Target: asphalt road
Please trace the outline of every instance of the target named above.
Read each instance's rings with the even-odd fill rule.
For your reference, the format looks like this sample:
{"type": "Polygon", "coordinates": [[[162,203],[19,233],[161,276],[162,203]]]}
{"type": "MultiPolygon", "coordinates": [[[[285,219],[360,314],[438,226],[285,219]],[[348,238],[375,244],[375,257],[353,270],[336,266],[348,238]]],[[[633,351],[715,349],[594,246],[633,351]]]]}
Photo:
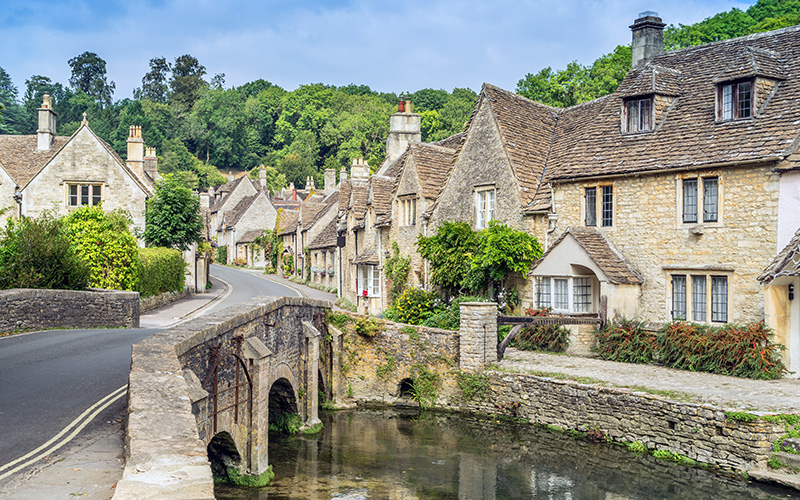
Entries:
{"type": "MultiPolygon", "coordinates": [[[[125,405],[124,388],[129,374],[131,346],[161,329],[53,330],[0,337],[0,479],[17,467],[16,459],[29,455],[46,457],[52,446],[91,427],[93,423],[111,415],[118,415],[125,405]]],[[[260,295],[297,296],[298,292],[284,285],[273,282],[247,272],[215,265],[211,271],[211,280],[221,280],[231,285],[230,293],[204,310],[204,314],[227,307],[260,295]]]]}

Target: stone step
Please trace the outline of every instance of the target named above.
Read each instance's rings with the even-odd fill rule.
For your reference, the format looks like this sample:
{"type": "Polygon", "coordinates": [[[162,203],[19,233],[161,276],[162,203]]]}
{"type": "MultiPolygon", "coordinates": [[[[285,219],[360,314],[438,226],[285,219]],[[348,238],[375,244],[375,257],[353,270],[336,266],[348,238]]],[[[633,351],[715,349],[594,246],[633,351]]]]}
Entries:
{"type": "Polygon", "coordinates": [[[782,452],[774,454],[774,457],[778,459],[783,463],[790,467],[800,468],[800,455],[782,452]]]}
{"type": "Polygon", "coordinates": [[[748,471],[749,477],[754,480],[781,485],[800,491],[800,475],[796,474],[791,474],[781,470],[774,470],[755,469],[748,471]]]}

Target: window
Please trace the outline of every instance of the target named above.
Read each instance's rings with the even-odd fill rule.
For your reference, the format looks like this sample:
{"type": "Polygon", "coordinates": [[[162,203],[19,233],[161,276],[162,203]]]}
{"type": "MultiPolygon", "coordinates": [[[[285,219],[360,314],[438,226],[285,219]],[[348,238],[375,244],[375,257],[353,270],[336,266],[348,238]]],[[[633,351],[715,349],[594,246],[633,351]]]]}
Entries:
{"type": "Polygon", "coordinates": [[[652,130],[652,124],[653,120],[652,113],[652,97],[637,99],[633,99],[625,101],[625,108],[626,126],[625,131],[629,133],[643,132],[652,130]]]}
{"type": "Polygon", "coordinates": [[[551,308],[556,311],[565,312],[586,313],[593,312],[594,306],[593,278],[588,277],[536,277],[535,282],[535,304],[537,308],[551,308]]]}
{"type": "Polygon", "coordinates": [[[358,296],[362,296],[364,290],[367,290],[368,297],[376,297],[380,296],[380,272],[376,266],[372,265],[360,266],[359,281],[357,285],[357,292],[358,296]]]}
{"type": "Polygon", "coordinates": [[[672,320],[685,320],[689,318],[696,322],[707,322],[724,323],[728,322],[728,277],[724,276],[701,274],[673,274],[671,278],[672,320]],[[687,295],[687,290],[691,290],[691,296],[687,295]],[[709,318],[708,311],[712,312],[709,318]]]}
{"type": "Polygon", "coordinates": [[[476,229],[482,229],[488,227],[488,223],[495,218],[495,189],[492,188],[476,192],[477,199],[476,206],[476,229]]]}
{"type": "Polygon", "coordinates": [[[699,178],[684,179],[682,182],[682,221],[686,224],[698,222],[699,208],[701,205],[703,210],[702,219],[703,222],[718,222],[719,218],[719,182],[718,177],[703,177],[699,178]],[[702,184],[702,190],[698,189],[698,184],[702,184]]]}
{"type": "Polygon", "coordinates": [[[102,200],[101,192],[102,190],[102,186],[98,184],[68,184],[68,206],[73,207],[88,205],[92,205],[92,206],[100,204],[102,200]]]}
{"type": "Polygon", "coordinates": [[[597,198],[596,187],[587,187],[585,190],[585,210],[586,214],[585,221],[586,226],[597,226],[597,198]]]}
{"type": "Polygon", "coordinates": [[[401,210],[401,220],[403,226],[412,226],[416,224],[417,210],[417,198],[409,198],[400,200],[401,210]]]}
{"type": "Polygon", "coordinates": [[[719,86],[718,93],[718,119],[722,121],[727,121],[737,119],[751,118],[753,105],[752,81],[743,81],[745,82],[728,83],[719,86]]]}
{"type": "Polygon", "coordinates": [[[607,185],[598,187],[585,187],[585,191],[584,196],[585,204],[584,208],[585,212],[585,222],[586,226],[597,226],[599,212],[600,218],[600,223],[602,227],[613,227],[613,221],[614,206],[613,199],[613,186],[607,185]],[[600,197],[598,200],[598,188],[600,191],[600,197]]]}

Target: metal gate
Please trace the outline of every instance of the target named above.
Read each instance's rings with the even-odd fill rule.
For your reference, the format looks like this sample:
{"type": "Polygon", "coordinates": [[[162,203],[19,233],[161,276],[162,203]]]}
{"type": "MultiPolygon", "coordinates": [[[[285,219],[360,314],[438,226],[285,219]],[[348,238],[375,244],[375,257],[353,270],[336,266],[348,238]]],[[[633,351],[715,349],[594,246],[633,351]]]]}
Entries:
{"type": "Polygon", "coordinates": [[[202,385],[209,393],[211,406],[208,418],[212,421],[212,436],[218,432],[218,415],[229,410],[233,410],[234,416],[234,423],[238,423],[240,415],[244,416],[250,414],[252,395],[252,382],[245,362],[241,356],[243,337],[233,337],[233,350],[226,350],[223,344],[216,344],[209,347],[209,367],[202,385]],[[233,375],[227,386],[220,387],[220,382],[225,383],[225,377],[233,375]],[[219,380],[222,375],[223,380],[219,380]]]}

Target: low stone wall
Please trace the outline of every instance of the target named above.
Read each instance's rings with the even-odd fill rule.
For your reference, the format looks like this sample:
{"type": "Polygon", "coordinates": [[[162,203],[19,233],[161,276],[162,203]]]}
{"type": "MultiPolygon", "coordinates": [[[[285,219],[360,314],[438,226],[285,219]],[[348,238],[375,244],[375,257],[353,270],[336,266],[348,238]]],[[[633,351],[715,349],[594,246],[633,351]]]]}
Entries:
{"type": "Polygon", "coordinates": [[[192,294],[188,289],[186,289],[180,292],[167,292],[154,296],[142,298],[140,302],[140,314],[144,314],[148,312],[188,297],[192,294]]]}
{"type": "Polygon", "coordinates": [[[10,289],[0,291],[0,309],[3,313],[0,317],[0,332],[60,328],[94,328],[139,327],[140,305],[138,292],[92,289],[84,291],[41,289],[10,289]]]}

